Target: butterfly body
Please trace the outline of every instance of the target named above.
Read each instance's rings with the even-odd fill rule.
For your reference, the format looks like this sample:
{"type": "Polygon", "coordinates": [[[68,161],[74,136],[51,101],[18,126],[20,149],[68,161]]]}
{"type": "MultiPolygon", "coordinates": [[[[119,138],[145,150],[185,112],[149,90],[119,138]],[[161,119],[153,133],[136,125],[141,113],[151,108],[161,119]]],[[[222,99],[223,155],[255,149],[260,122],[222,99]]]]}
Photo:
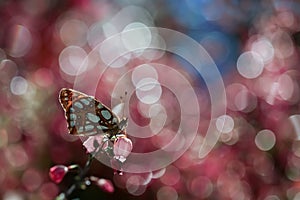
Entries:
{"type": "Polygon", "coordinates": [[[67,120],[68,125],[69,133],[73,135],[83,136],[87,136],[99,134],[103,134],[107,135],[109,139],[116,135],[121,134],[125,134],[125,129],[127,125],[127,118],[120,120],[118,116],[114,114],[111,110],[95,98],[93,97],[72,89],[62,88],[59,95],[59,100],[65,112],[65,116],[67,120]]]}

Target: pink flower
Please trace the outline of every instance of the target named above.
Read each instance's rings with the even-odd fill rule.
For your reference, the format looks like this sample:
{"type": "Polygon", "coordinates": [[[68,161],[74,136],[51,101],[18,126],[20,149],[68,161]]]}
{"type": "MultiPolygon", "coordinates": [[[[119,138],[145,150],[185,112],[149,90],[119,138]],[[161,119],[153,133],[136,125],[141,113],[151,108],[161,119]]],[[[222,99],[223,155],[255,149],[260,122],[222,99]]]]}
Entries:
{"type": "Polygon", "coordinates": [[[106,192],[111,193],[115,192],[114,191],[114,187],[111,181],[106,179],[96,177],[92,176],[91,175],[90,180],[93,182],[101,189],[106,192]]]}
{"type": "Polygon", "coordinates": [[[94,136],[91,136],[86,139],[83,144],[83,145],[86,149],[88,153],[90,153],[94,152],[97,148],[97,146],[98,146],[102,143],[103,137],[104,136],[98,135],[94,136]],[[96,143],[96,147],[95,145],[96,143]]]}
{"type": "Polygon", "coordinates": [[[56,183],[60,183],[68,171],[68,167],[67,167],[63,165],[56,165],[52,167],[51,167],[49,171],[49,173],[50,179],[56,183]]]}
{"type": "Polygon", "coordinates": [[[132,143],[130,139],[128,139],[125,135],[121,135],[123,136],[120,136],[115,140],[113,148],[114,156],[114,158],[122,162],[124,162],[132,150],[132,143]]]}

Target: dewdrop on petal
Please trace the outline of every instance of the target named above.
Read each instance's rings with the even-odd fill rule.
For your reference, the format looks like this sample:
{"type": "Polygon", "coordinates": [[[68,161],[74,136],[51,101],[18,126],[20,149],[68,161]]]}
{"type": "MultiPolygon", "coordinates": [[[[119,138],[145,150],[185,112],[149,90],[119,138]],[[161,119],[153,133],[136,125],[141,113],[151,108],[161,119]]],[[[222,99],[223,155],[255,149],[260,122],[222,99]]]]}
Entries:
{"type": "Polygon", "coordinates": [[[119,160],[115,158],[113,158],[112,160],[111,158],[110,164],[111,162],[111,166],[114,170],[114,174],[117,174],[121,176],[123,175],[122,162],[119,160]]]}
{"type": "Polygon", "coordinates": [[[120,135],[122,136],[118,136],[114,143],[113,147],[114,157],[116,159],[122,162],[124,162],[128,156],[131,152],[133,147],[132,148],[132,143],[130,139],[129,139],[124,135],[120,135]]]}

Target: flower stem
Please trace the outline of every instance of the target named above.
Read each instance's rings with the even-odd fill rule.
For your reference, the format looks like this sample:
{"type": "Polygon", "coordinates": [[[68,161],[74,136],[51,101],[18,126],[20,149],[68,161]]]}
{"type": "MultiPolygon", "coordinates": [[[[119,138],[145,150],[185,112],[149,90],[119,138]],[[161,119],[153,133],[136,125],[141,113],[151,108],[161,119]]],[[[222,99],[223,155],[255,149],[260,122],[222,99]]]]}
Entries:
{"type": "Polygon", "coordinates": [[[69,197],[74,191],[77,187],[79,182],[80,183],[86,175],[94,158],[94,155],[93,154],[89,154],[88,156],[88,160],[87,160],[85,165],[83,169],[77,177],[78,177],[78,178],[75,183],[73,183],[65,193],[65,198],[69,197]]]}
{"type": "MultiPolygon", "coordinates": [[[[83,169],[81,170],[80,171],[79,176],[78,174],[75,178],[75,183],[72,184],[65,193],[61,194],[62,195],[63,195],[66,200],[74,191],[78,186],[78,185],[86,176],[86,175],[90,168],[92,162],[95,157],[98,153],[102,151],[102,148],[105,142],[101,142],[103,143],[93,152],[88,154],[88,158],[83,169]]],[[[78,165],[79,169],[82,169],[79,167],[78,165]]]]}

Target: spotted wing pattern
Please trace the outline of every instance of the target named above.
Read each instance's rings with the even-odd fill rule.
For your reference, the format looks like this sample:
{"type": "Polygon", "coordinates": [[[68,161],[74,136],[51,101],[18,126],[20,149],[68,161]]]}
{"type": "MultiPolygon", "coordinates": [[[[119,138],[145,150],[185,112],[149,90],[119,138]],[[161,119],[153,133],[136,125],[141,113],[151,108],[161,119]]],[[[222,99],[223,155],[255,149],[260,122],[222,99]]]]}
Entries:
{"type": "Polygon", "coordinates": [[[60,91],[59,100],[65,112],[65,116],[67,120],[68,125],[69,133],[73,135],[83,136],[87,136],[99,134],[108,134],[110,138],[115,135],[120,133],[125,127],[124,123],[127,120],[123,120],[120,122],[119,118],[107,107],[93,97],[71,89],[64,88],[60,91]]]}

